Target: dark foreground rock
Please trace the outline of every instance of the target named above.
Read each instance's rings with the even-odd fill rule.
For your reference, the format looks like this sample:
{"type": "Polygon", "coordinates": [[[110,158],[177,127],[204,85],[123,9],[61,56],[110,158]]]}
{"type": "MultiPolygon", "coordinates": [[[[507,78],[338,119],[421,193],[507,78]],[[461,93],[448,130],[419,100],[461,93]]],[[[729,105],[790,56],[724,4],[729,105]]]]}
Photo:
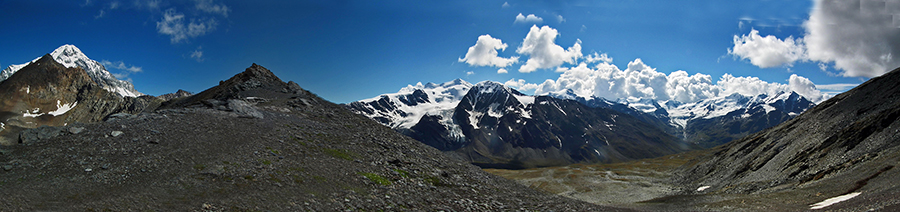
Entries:
{"type": "Polygon", "coordinates": [[[261,91],[253,88],[273,89],[266,81],[253,78],[234,84],[224,83],[229,88],[203,94],[220,99],[240,99],[242,110],[222,110],[203,106],[202,99],[192,98],[183,103],[187,108],[170,105],[155,112],[111,119],[104,122],[72,125],[52,130],[57,136],[38,136],[26,145],[4,146],[0,159],[0,192],[0,207],[5,211],[74,211],[97,210],[125,211],[138,210],[165,211],[242,211],[246,210],[263,211],[502,211],[621,211],[536,191],[487,173],[468,163],[447,157],[439,151],[332,103],[323,100],[291,83],[289,88],[261,91]],[[260,116],[248,115],[247,110],[260,116]]]}

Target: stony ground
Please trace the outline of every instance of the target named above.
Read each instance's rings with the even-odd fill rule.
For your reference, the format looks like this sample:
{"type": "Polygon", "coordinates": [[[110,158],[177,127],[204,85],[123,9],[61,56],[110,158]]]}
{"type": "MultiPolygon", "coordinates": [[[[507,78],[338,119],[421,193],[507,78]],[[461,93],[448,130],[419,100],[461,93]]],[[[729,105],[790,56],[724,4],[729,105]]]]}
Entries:
{"type": "MultiPolygon", "coordinates": [[[[558,167],[549,167],[519,170],[486,169],[487,172],[513,180],[523,185],[551,194],[555,194],[596,204],[647,211],[810,211],[811,205],[844,193],[848,186],[858,186],[863,195],[823,208],[816,211],[900,211],[900,192],[896,189],[900,183],[900,172],[893,169],[886,170],[866,181],[856,181],[843,178],[829,178],[807,184],[776,187],[764,192],[746,193],[731,193],[719,188],[711,187],[698,192],[698,186],[679,184],[672,178],[681,166],[694,166],[695,160],[713,154],[709,150],[689,152],[651,159],[612,164],[580,164],[558,167]]],[[[881,171],[865,167],[857,167],[848,172],[866,175],[872,171],[881,171]]],[[[893,164],[900,160],[897,155],[878,160],[885,164],[893,164]]]]}
{"type": "Polygon", "coordinates": [[[0,207],[5,211],[118,211],[143,210],[168,211],[511,211],[617,211],[621,209],[600,206],[536,191],[485,172],[472,165],[446,157],[442,153],[361,116],[355,115],[336,105],[324,101],[303,107],[291,107],[279,102],[260,104],[251,108],[252,112],[219,110],[202,107],[163,110],[137,115],[120,115],[101,123],[84,124],[78,123],[56,128],[48,127],[32,130],[23,137],[24,144],[0,147],[0,207]]]}

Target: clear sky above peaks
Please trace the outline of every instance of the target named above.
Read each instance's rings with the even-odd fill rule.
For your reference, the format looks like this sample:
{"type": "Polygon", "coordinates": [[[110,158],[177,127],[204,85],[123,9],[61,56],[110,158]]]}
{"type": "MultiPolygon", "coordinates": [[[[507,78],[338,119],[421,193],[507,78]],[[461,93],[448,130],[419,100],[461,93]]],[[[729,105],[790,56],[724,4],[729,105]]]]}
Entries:
{"type": "MultiPolygon", "coordinates": [[[[328,100],[343,103],[395,92],[408,84],[449,81],[459,78],[472,82],[487,80],[502,82],[520,80],[535,87],[548,79],[558,81],[565,72],[556,72],[560,68],[573,68],[585,62],[591,69],[604,61],[588,61],[588,55],[605,54],[613,61],[606,61],[624,71],[636,59],[665,75],[682,69],[690,75],[700,73],[711,76],[713,84],[726,73],[737,77],[756,77],[763,81],[788,85],[791,75],[801,76],[816,84],[823,93],[840,92],[888,70],[865,71],[859,63],[845,63],[841,55],[829,57],[809,53],[823,49],[816,39],[805,39],[808,33],[819,29],[805,26],[819,1],[652,1],[648,0],[608,1],[352,1],[239,1],[205,0],[183,1],[158,0],[86,1],[0,0],[0,66],[25,63],[65,44],[76,45],[91,59],[121,66],[107,68],[121,79],[131,80],[137,90],[152,95],[170,93],[180,89],[198,93],[242,71],[253,63],[265,66],[285,81],[293,81],[328,100]],[[531,31],[545,26],[558,32],[556,39],[534,41],[538,45],[560,46],[565,51],[577,43],[581,47],[580,56],[552,50],[519,51],[531,31]],[[484,59],[516,59],[513,63],[497,65],[478,65],[464,60],[483,34],[499,40],[498,46],[486,46],[497,51],[497,55],[480,55],[484,59]],[[541,59],[544,63],[531,73],[519,72],[532,59],[541,59]],[[509,73],[497,73],[501,67],[509,73]]],[[[897,34],[889,30],[869,38],[875,44],[897,34]]],[[[900,55],[892,51],[895,44],[888,42],[888,55],[900,55]]],[[[526,93],[542,91],[518,85],[526,93]]],[[[889,56],[882,67],[895,65],[889,56]]]]}

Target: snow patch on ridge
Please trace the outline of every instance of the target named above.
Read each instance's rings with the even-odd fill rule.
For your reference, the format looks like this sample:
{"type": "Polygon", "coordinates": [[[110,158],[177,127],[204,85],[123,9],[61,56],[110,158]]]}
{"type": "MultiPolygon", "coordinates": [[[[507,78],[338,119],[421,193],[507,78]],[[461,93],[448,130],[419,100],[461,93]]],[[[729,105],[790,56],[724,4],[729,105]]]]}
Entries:
{"type": "Polygon", "coordinates": [[[848,194],[839,196],[827,199],[821,202],[810,205],[811,209],[811,210],[820,209],[824,208],[836,203],[848,200],[857,196],[861,194],[861,192],[856,192],[848,194]]]}
{"type": "Polygon", "coordinates": [[[53,111],[47,112],[49,113],[39,113],[40,109],[36,108],[32,111],[27,111],[23,113],[23,117],[39,117],[39,116],[47,114],[55,116],[63,115],[72,109],[77,105],[77,102],[63,104],[62,105],[60,100],[57,100],[57,109],[53,111]]]}

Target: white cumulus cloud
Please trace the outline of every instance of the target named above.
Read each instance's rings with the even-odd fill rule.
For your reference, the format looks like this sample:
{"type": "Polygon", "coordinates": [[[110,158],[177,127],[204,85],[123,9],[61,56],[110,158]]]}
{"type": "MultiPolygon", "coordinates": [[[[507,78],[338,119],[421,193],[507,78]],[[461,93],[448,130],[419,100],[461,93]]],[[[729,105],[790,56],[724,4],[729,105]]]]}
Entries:
{"type": "Polygon", "coordinates": [[[818,90],[816,85],[812,81],[807,78],[793,74],[792,74],[789,79],[790,90],[796,92],[802,96],[808,97],[810,101],[817,102],[823,101],[825,96],[820,90],[818,90]]]}
{"type": "Polygon", "coordinates": [[[540,17],[533,15],[535,14],[530,14],[526,16],[525,16],[521,13],[519,13],[516,17],[514,23],[542,23],[543,21],[544,20],[540,17]]]}
{"type": "Polygon", "coordinates": [[[557,30],[546,26],[539,28],[534,24],[530,29],[523,42],[516,52],[523,55],[528,55],[531,57],[519,68],[519,72],[526,73],[532,72],[538,69],[543,69],[556,67],[566,63],[574,64],[578,58],[582,56],[580,41],[575,43],[572,47],[565,49],[555,43],[555,39],[559,34],[557,30]]]}
{"type": "Polygon", "coordinates": [[[791,66],[794,62],[805,58],[805,50],[802,39],[796,39],[789,37],[783,40],[779,39],[774,36],[770,35],[764,37],[760,36],[758,30],[752,29],[750,34],[740,36],[735,35],[733,39],[734,47],[728,50],[729,54],[745,59],[749,59],[752,64],[764,68],[780,66],[791,66]]]}
{"type": "Polygon", "coordinates": [[[728,50],[730,54],[749,60],[753,64],[763,68],[784,65],[789,66],[798,61],[809,61],[818,63],[821,70],[830,66],[839,71],[840,75],[847,77],[873,77],[878,76],[900,66],[900,33],[900,0],[814,0],[814,5],[809,17],[802,25],[806,32],[802,38],[793,38],[779,39],[771,35],[763,37],[754,29],[749,34],[734,37],[734,47],[728,50]]]}
{"type": "Polygon", "coordinates": [[[612,63],[613,59],[614,58],[609,57],[607,53],[604,53],[600,54],[596,52],[595,52],[584,57],[585,61],[585,62],[590,63],[601,62],[608,63],[612,63]]]}
{"type": "Polygon", "coordinates": [[[497,73],[500,74],[504,74],[508,73],[508,70],[504,69],[505,68],[501,68],[499,69],[498,69],[497,73]]]}
{"type": "Polygon", "coordinates": [[[483,66],[506,67],[518,61],[518,57],[503,58],[498,56],[498,50],[502,51],[507,48],[507,44],[504,43],[499,39],[491,37],[489,34],[485,34],[478,37],[475,45],[469,48],[464,58],[457,59],[460,62],[464,62],[473,66],[483,66]]]}
{"type": "Polygon", "coordinates": [[[816,0],[809,19],[803,24],[807,32],[804,38],[806,41],[810,59],[823,62],[834,62],[834,68],[842,70],[841,75],[849,77],[876,77],[900,66],[900,20],[900,1],[896,0],[872,1],[848,0],[816,0]]]}

